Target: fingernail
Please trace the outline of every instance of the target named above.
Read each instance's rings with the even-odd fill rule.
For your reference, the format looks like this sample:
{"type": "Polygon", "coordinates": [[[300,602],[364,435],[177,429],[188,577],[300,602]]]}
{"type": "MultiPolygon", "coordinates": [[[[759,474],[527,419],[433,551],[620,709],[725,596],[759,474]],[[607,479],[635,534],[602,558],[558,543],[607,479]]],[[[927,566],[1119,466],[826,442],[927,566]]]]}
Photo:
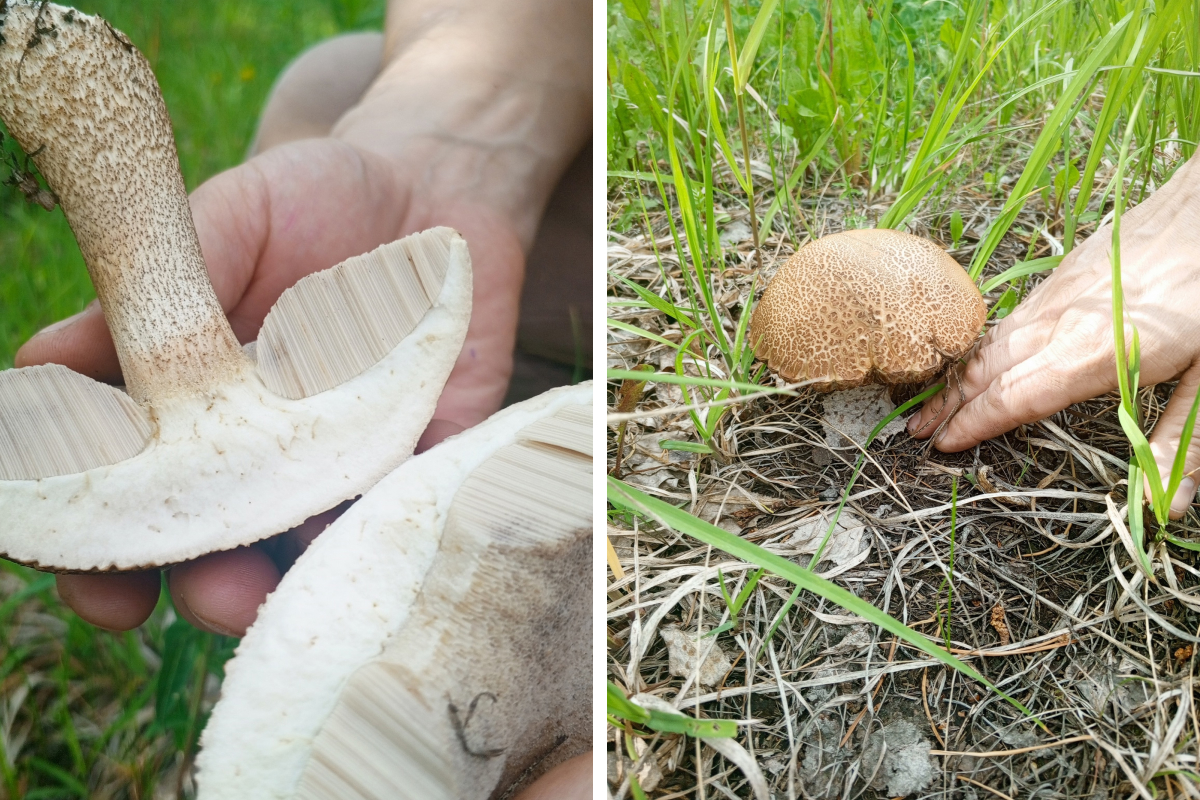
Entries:
{"type": "Polygon", "coordinates": [[[192,612],[195,617],[199,621],[210,631],[219,635],[236,638],[241,638],[244,634],[238,633],[224,626],[218,624],[208,619],[201,615],[192,612]]]}
{"type": "Polygon", "coordinates": [[[1182,480],[1171,502],[1171,512],[1172,516],[1180,516],[1185,513],[1192,503],[1195,497],[1196,488],[1195,481],[1189,477],[1182,478],[1182,480]]]}
{"type": "Polygon", "coordinates": [[[185,616],[190,616],[211,632],[220,635],[239,638],[243,635],[212,621],[204,616],[195,612],[187,601],[185,596],[180,592],[177,599],[178,604],[183,606],[183,610],[187,612],[185,616]]]}
{"type": "Polygon", "coordinates": [[[915,434],[919,427],[919,423],[921,415],[920,410],[909,417],[906,427],[908,432],[911,435],[915,434]]]}

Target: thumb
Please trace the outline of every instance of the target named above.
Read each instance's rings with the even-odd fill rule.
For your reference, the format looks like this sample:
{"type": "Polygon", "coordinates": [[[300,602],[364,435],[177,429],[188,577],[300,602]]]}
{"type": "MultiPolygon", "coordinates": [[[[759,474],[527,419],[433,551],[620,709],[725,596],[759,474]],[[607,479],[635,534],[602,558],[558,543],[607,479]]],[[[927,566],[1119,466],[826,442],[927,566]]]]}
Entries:
{"type": "MultiPolygon", "coordinates": [[[[262,214],[251,213],[262,198],[252,190],[261,188],[254,171],[239,166],[212,178],[199,188],[190,200],[198,234],[211,281],[226,311],[243,292],[254,267],[255,255],[261,247],[262,214]]],[[[94,299],[83,311],[46,327],[37,333],[19,349],[14,359],[16,368],[56,363],[101,382],[122,383],[122,375],[114,344],[98,301],[94,299]]],[[[261,322],[261,317],[254,326],[254,331],[261,322]]]]}
{"type": "Polygon", "coordinates": [[[121,371],[114,345],[98,302],[93,300],[83,311],[49,326],[37,333],[17,351],[14,360],[15,367],[25,367],[51,363],[61,364],[77,372],[99,381],[117,383],[121,381],[121,371]]]}
{"type": "MultiPolygon", "coordinates": [[[[1183,373],[1150,437],[1150,445],[1164,484],[1169,480],[1170,473],[1180,445],[1181,434],[1200,386],[1200,362],[1196,362],[1183,373]]],[[[1183,516],[1195,498],[1197,482],[1193,473],[1200,469],[1200,441],[1196,434],[1200,434],[1200,429],[1196,429],[1188,445],[1184,465],[1184,475],[1178,488],[1171,500],[1170,518],[1177,519],[1183,516]]]]}

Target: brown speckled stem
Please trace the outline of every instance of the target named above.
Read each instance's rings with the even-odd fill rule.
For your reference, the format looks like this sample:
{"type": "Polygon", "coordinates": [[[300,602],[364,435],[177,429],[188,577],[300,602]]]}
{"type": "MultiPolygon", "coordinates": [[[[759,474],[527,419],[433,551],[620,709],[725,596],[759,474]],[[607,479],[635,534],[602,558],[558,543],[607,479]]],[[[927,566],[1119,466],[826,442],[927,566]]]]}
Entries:
{"type": "Polygon", "coordinates": [[[111,332],[130,395],[147,404],[164,397],[205,393],[230,380],[247,362],[217,300],[204,265],[178,163],[170,121],[151,66],[126,37],[104,20],[56,5],[26,0],[0,1],[0,116],[55,192],[78,241],[111,332]]]}

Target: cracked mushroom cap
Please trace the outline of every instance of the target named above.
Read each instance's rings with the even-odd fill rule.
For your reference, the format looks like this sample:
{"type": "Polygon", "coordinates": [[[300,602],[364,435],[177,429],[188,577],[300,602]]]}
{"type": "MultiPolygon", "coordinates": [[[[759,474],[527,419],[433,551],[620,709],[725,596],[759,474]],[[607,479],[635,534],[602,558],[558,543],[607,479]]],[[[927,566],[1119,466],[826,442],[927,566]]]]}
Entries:
{"type": "Polygon", "coordinates": [[[871,384],[909,384],[923,382],[942,372],[946,363],[965,354],[973,344],[986,318],[986,308],[979,291],[959,263],[931,242],[907,233],[884,229],[846,231],[812,241],[793,254],[768,285],[751,318],[750,339],[757,357],[788,381],[812,381],[819,392],[871,384]]]}

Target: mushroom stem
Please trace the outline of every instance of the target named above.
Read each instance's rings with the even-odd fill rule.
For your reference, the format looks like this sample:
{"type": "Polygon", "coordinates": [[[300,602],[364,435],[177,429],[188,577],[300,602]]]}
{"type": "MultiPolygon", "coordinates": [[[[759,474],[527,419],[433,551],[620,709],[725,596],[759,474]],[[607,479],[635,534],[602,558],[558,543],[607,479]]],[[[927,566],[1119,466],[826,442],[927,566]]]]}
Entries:
{"type": "Polygon", "coordinates": [[[150,65],[126,37],[101,18],[42,2],[0,0],[0,115],[22,148],[29,153],[57,196],[79,244],[115,344],[129,394],[138,401],[151,404],[162,398],[202,394],[228,381],[252,362],[244,355],[216,297],[202,257],[176,155],[172,127],[150,65]]]}

